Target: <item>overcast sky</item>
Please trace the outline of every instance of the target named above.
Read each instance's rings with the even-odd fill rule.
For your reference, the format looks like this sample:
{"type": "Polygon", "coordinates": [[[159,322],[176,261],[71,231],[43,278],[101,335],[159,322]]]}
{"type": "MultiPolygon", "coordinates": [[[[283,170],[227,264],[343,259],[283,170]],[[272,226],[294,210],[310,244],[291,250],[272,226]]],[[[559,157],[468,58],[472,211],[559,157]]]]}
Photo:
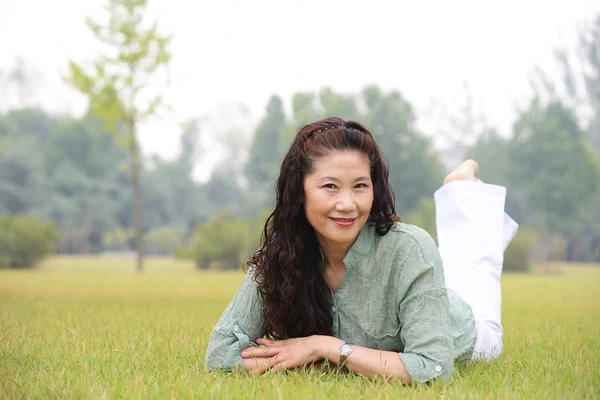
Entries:
{"type": "MultiPolygon", "coordinates": [[[[212,1],[150,0],[151,15],[158,18],[162,31],[173,33],[171,73],[172,80],[166,96],[176,112],[165,121],[146,124],[141,135],[145,152],[171,156],[178,151],[177,120],[214,112],[220,104],[234,101],[248,104],[254,118],[260,118],[269,95],[279,93],[287,102],[294,91],[315,90],[327,85],[339,91],[356,92],[366,84],[375,83],[386,89],[398,89],[424,114],[432,98],[452,106],[460,96],[463,81],[467,81],[475,99],[495,125],[507,130],[514,117],[514,105],[525,103],[531,93],[527,78],[535,64],[551,71],[553,64],[552,51],[555,46],[574,44],[577,25],[600,11],[600,0],[509,0],[499,1],[453,0],[392,1],[282,0],[216,0],[212,1]]],[[[33,63],[42,75],[43,89],[38,92],[38,99],[45,108],[57,112],[81,113],[86,103],[62,83],[60,77],[69,58],[83,62],[94,57],[96,50],[94,41],[84,24],[85,17],[100,18],[104,0],[0,0],[0,69],[7,70],[18,54],[33,63]]]]}

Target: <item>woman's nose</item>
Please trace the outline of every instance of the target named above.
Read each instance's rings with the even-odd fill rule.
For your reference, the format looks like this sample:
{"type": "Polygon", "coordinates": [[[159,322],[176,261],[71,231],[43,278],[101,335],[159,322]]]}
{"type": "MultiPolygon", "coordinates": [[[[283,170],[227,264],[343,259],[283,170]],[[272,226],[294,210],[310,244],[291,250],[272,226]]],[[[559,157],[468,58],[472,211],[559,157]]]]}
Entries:
{"type": "Polygon", "coordinates": [[[355,204],[354,197],[352,193],[342,193],[336,205],[336,209],[339,211],[345,211],[343,212],[353,211],[355,208],[355,204]]]}

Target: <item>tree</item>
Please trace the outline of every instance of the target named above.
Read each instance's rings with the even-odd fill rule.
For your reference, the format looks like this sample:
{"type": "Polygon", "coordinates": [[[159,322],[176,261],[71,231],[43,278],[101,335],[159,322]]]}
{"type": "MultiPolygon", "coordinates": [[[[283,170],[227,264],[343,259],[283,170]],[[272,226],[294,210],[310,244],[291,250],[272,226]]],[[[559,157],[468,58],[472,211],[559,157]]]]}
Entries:
{"type": "Polygon", "coordinates": [[[57,118],[52,118],[40,110],[28,109],[11,111],[0,118],[0,213],[17,214],[28,213],[39,205],[40,201],[47,200],[46,185],[42,161],[43,155],[47,150],[47,142],[51,134],[61,122],[57,118]]]}
{"type": "Polygon", "coordinates": [[[287,127],[286,118],[284,113],[282,99],[278,96],[272,96],[269,100],[266,110],[266,115],[260,122],[255,131],[250,148],[248,160],[245,167],[245,174],[248,181],[250,196],[258,209],[268,207],[274,198],[274,186],[284,154],[281,147],[281,137],[286,133],[287,127]]]}
{"type": "Polygon", "coordinates": [[[141,157],[138,136],[138,124],[144,119],[156,115],[160,107],[164,105],[160,95],[154,96],[147,104],[143,102],[152,77],[166,67],[171,57],[167,48],[172,37],[159,34],[156,22],[147,28],[144,23],[144,15],[148,0],[109,0],[106,9],[109,15],[109,22],[105,25],[101,25],[88,18],[86,24],[100,42],[112,51],[109,56],[100,56],[94,63],[90,73],[83,66],[71,61],[69,65],[70,73],[67,79],[75,88],[87,97],[90,103],[90,113],[104,122],[107,131],[113,134],[119,144],[129,152],[130,179],[133,192],[132,200],[133,220],[138,271],[143,271],[142,218],[142,203],[140,183],[141,157]]]}
{"type": "Polygon", "coordinates": [[[123,205],[123,195],[126,191],[126,175],[123,168],[127,161],[127,153],[118,146],[112,136],[106,134],[99,122],[88,118],[81,120],[66,120],[61,122],[49,137],[42,153],[41,171],[43,171],[45,185],[51,194],[32,212],[55,220],[61,232],[61,243],[59,248],[61,252],[76,253],[101,251],[104,232],[117,226],[116,214],[123,205]]]}
{"type": "Polygon", "coordinates": [[[377,86],[368,86],[363,89],[362,96],[367,108],[365,116],[361,119],[371,131],[382,150],[389,164],[390,170],[390,176],[389,180],[396,196],[396,210],[401,215],[417,208],[421,197],[426,196],[432,196],[443,180],[443,166],[430,140],[417,131],[415,124],[415,115],[411,104],[405,100],[399,92],[395,91],[385,94],[377,86]]]}
{"type": "MultiPolygon", "coordinates": [[[[600,14],[596,14],[593,18],[581,25],[579,34],[578,43],[574,46],[556,49],[555,54],[560,75],[556,77],[550,76],[541,68],[537,68],[530,80],[537,98],[543,99],[547,102],[559,102],[566,105],[573,110],[590,146],[596,152],[596,158],[600,158],[600,14]]],[[[591,186],[585,200],[577,206],[577,215],[571,221],[567,236],[569,240],[567,251],[568,260],[593,261],[600,261],[600,218],[595,210],[600,208],[600,188],[597,184],[595,191],[591,186]]]]}
{"type": "Polygon", "coordinates": [[[545,259],[550,232],[561,232],[568,233],[574,228],[573,224],[577,221],[580,208],[598,188],[600,181],[598,162],[587,141],[572,111],[559,102],[552,102],[544,106],[538,99],[534,99],[528,109],[524,110],[513,128],[514,134],[510,146],[510,170],[511,186],[523,193],[531,214],[526,222],[537,228],[542,234],[542,259],[545,259]]]}

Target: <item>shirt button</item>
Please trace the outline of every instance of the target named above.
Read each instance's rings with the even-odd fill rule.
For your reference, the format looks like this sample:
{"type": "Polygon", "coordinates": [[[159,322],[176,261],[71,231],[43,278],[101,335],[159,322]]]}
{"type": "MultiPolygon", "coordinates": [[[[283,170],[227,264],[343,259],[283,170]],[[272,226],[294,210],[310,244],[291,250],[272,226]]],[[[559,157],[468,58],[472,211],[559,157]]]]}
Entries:
{"type": "Polygon", "coordinates": [[[236,332],[238,332],[239,328],[237,324],[234,324],[233,326],[233,330],[236,332]]]}
{"type": "Polygon", "coordinates": [[[333,306],[332,305],[331,310],[334,314],[336,312],[336,308],[337,307],[333,306]]]}
{"type": "Polygon", "coordinates": [[[436,365],[438,366],[435,366],[435,370],[436,372],[440,372],[442,371],[442,367],[440,365],[436,365]]]}

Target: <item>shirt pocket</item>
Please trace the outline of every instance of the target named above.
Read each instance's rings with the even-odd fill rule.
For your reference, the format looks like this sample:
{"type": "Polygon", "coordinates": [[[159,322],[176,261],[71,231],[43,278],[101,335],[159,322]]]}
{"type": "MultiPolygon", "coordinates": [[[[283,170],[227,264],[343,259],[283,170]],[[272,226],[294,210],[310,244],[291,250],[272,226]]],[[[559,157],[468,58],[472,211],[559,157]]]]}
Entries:
{"type": "Polygon", "coordinates": [[[402,351],[404,346],[401,341],[401,328],[398,323],[398,326],[392,326],[378,327],[373,325],[365,329],[365,346],[372,349],[398,352],[402,351]]]}

